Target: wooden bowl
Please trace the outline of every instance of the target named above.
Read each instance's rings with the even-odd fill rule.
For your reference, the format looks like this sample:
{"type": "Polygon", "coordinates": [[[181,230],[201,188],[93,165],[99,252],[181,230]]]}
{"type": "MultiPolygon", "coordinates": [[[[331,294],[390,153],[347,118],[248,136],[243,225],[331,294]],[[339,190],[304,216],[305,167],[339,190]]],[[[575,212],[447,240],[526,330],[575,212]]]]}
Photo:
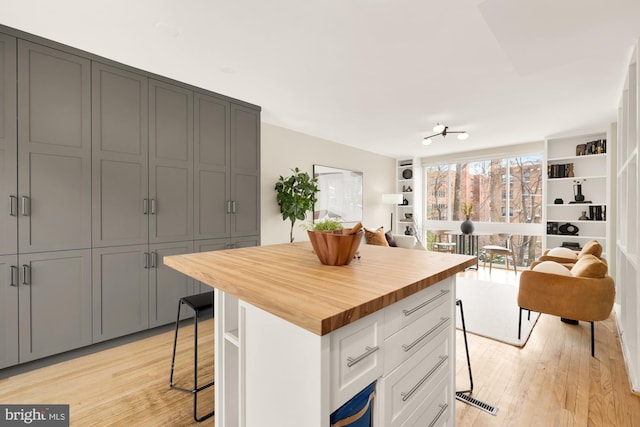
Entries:
{"type": "Polygon", "coordinates": [[[310,241],[317,256],[322,264],[335,266],[348,265],[353,258],[362,240],[362,230],[357,231],[355,234],[344,234],[350,232],[350,229],[346,229],[336,233],[317,231],[307,231],[310,241]]]}

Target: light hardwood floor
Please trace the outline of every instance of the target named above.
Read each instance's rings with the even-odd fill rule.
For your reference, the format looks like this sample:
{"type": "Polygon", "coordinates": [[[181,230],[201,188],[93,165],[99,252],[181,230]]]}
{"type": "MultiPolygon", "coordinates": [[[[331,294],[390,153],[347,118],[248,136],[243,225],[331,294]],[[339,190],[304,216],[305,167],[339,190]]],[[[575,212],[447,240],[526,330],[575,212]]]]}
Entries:
{"type": "MultiPolygon", "coordinates": [[[[562,323],[555,317],[542,314],[525,348],[519,348],[474,335],[468,334],[474,381],[474,397],[498,408],[498,414],[494,416],[459,401],[455,404],[457,426],[640,426],[640,397],[631,393],[622,356],[614,317],[596,324],[596,358],[590,357],[590,332],[588,324],[573,326],[562,323]]],[[[168,388],[173,331],[167,331],[154,336],[0,380],[0,403],[69,403],[71,426],[188,426],[192,425],[213,426],[213,419],[197,424],[192,419],[192,398],[189,394],[168,388]]],[[[192,333],[188,324],[181,329],[176,376],[182,385],[188,385],[190,380],[192,333]]],[[[204,381],[213,376],[213,319],[201,322],[200,359],[204,381]]],[[[457,389],[468,389],[468,378],[462,333],[457,332],[457,389]]],[[[211,390],[202,394],[202,410],[207,411],[207,403],[213,400],[211,390]]],[[[493,278],[498,280],[499,275],[494,268],[493,278]]]]}

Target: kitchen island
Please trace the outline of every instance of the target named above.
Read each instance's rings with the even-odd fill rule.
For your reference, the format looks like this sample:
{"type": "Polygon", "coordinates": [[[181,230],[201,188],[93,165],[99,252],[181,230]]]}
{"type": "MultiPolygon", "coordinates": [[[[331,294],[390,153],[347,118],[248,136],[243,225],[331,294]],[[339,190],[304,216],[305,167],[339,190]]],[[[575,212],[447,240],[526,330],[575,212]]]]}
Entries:
{"type": "Polygon", "coordinates": [[[372,382],[377,381],[374,412],[377,425],[392,426],[424,419],[453,420],[455,357],[455,273],[475,264],[475,257],[396,248],[360,245],[360,257],[347,266],[327,266],[320,263],[308,242],[293,243],[164,257],[165,264],[215,288],[215,326],[216,426],[284,426],[327,427],[331,413],[372,382]]]}

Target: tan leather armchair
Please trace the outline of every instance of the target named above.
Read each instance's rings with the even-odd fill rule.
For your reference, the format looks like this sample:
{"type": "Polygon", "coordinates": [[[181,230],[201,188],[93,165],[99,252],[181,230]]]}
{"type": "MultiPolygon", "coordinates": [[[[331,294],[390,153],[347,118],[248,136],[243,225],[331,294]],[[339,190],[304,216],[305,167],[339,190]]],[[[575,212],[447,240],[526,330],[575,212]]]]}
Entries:
{"type": "Polygon", "coordinates": [[[607,265],[593,255],[589,255],[581,258],[570,270],[560,267],[566,270],[568,275],[560,271],[556,274],[543,271],[530,270],[522,271],[518,295],[518,304],[520,308],[520,318],[518,332],[520,338],[522,310],[533,311],[591,323],[591,352],[594,357],[594,322],[608,319],[615,300],[615,289],[614,280],[607,273],[607,265]]]}

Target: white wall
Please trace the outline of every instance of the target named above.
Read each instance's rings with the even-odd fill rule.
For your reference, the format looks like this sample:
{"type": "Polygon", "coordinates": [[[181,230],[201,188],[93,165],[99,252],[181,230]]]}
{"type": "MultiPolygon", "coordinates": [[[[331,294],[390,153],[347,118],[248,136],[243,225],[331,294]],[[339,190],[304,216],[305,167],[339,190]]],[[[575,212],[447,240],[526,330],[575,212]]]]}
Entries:
{"type": "MultiPolygon", "coordinates": [[[[261,123],[261,244],[265,245],[289,242],[290,221],[283,221],[276,200],[276,194],[274,188],[279,176],[290,176],[293,168],[297,167],[312,176],[314,164],[363,171],[363,225],[368,228],[384,226],[387,231],[390,225],[390,215],[392,207],[381,203],[381,194],[395,192],[395,159],[390,158],[272,125],[261,123]]],[[[308,240],[306,233],[298,220],[294,226],[294,241],[308,240]]]]}

